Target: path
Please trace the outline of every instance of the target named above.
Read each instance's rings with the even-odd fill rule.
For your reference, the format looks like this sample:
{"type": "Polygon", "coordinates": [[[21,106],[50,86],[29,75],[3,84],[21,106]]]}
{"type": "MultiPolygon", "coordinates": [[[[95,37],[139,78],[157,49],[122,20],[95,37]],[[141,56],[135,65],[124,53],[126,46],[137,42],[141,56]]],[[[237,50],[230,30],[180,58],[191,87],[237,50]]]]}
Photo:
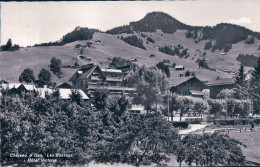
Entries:
{"type": "Polygon", "coordinates": [[[181,130],[180,130],[178,134],[183,135],[188,134],[195,131],[200,129],[204,129],[207,125],[208,124],[190,124],[191,127],[189,129],[181,130]]]}

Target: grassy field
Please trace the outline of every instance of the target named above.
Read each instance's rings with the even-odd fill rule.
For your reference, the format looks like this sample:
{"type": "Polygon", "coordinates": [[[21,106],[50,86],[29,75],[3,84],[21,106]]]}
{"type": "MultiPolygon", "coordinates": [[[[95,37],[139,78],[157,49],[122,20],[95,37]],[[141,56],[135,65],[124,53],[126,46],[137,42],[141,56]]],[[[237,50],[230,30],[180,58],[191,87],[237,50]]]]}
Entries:
{"type": "Polygon", "coordinates": [[[259,148],[260,142],[260,131],[258,130],[256,130],[252,132],[245,132],[239,133],[231,132],[229,135],[230,137],[238,140],[242,142],[248,146],[246,148],[242,147],[243,152],[246,157],[247,160],[256,162],[260,163],[260,152],[259,148]]]}
{"type": "MultiPolygon", "coordinates": [[[[223,77],[232,77],[232,75],[226,72],[220,71],[226,69],[233,71],[237,71],[240,63],[235,60],[239,53],[246,53],[253,54],[260,56],[260,50],[256,50],[260,44],[259,40],[255,40],[254,45],[246,45],[243,41],[232,46],[232,48],[228,54],[223,56],[218,53],[220,52],[213,52],[207,51],[206,57],[210,66],[219,70],[215,71],[204,69],[200,69],[195,61],[199,58],[201,58],[204,51],[205,40],[201,41],[196,44],[193,39],[187,39],[185,36],[185,30],[179,30],[173,34],[166,34],[159,31],[152,33],[143,33],[155,40],[155,43],[145,43],[148,41],[138,33],[134,34],[143,40],[146,50],[134,47],[126,43],[118,37],[122,36],[126,36],[130,34],[112,35],[101,33],[95,33],[92,40],[84,41],[78,41],[67,44],[63,46],[41,47],[34,47],[22,48],[18,51],[12,52],[2,52],[0,55],[0,65],[1,75],[0,79],[4,79],[10,82],[17,82],[20,74],[26,68],[32,68],[36,77],[42,68],[48,68],[51,57],[56,57],[61,59],[64,63],[69,61],[72,57],[77,56],[80,52],[80,48],[75,48],[76,44],[86,45],[86,42],[93,42],[93,48],[84,48],[84,56],[92,58],[92,62],[98,64],[102,67],[108,67],[109,62],[107,58],[120,57],[128,59],[137,58],[137,64],[151,66],[165,59],[170,60],[171,63],[175,63],[178,65],[184,65],[186,69],[185,70],[195,71],[197,77],[202,80],[209,80],[216,79],[218,76],[223,77]],[[179,44],[181,44],[184,48],[188,48],[188,52],[191,56],[186,59],[181,59],[177,56],[171,56],[158,51],[158,48],[166,45],[174,47],[179,44]],[[101,43],[96,43],[97,39],[101,41],[101,43]],[[150,57],[151,53],[155,55],[155,57],[150,57]]],[[[62,69],[63,77],[60,79],[53,75],[52,80],[58,84],[63,82],[67,82],[75,71],[75,69],[62,69]]],[[[173,69],[171,69],[171,77],[179,77],[179,74],[185,72],[177,72],[173,69]]]]}

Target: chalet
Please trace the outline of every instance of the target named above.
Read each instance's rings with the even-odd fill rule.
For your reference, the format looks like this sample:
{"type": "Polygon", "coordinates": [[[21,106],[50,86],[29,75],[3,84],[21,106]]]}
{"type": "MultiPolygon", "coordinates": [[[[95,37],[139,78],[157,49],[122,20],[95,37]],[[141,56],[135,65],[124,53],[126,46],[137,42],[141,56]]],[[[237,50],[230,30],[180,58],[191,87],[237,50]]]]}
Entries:
{"type": "Polygon", "coordinates": [[[82,89],[86,94],[91,95],[93,91],[100,88],[104,88],[110,91],[110,93],[121,93],[124,91],[126,94],[131,93],[135,91],[135,88],[133,88],[125,87],[124,81],[124,77],[127,76],[128,73],[118,69],[102,69],[97,65],[91,64],[87,65],[80,69],[72,76],[70,80],[72,83],[72,88],[77,89],[82,89]]]}
{"type": "Polygon", "coordinates": [[[235,87],[235,82],[234,78],[218,78],[218,79],[207,82],[206,84],[208,87],[210,91],[210,98],[216,98],[216,97],[221,90],[226,89],[231,89],[235,87]]]}
{"type": "Polygon", "coordinates": [[[188,95],[196,97],[201,97],[203,98],[202,90],[207,89],[207,85],[204,84],[204,83],[194,76],[190,76],[188,77],[178,78],[174,78],[170,79],[170,91],[181,95],[188,95]]]}
{"type": "Polygon", "coordinates": [[[185,67],[182,65],[176,65],[175,68],[176,71],[181,71],[185,70],[185,67]]]}

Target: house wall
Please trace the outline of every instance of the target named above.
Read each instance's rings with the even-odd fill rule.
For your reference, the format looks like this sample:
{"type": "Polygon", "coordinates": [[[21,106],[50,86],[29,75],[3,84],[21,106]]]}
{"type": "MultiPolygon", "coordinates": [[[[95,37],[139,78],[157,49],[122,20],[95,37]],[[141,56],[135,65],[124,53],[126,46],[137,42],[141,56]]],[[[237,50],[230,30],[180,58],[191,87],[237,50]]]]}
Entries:
{"type": "Polygon", "coordinates": [[[216,98],[216,97],[221,90],[226,89],[230,89],[234,88],[235,85],[234,84],[230,84],[228,85],[221,85],[209,86],[210,92],[210,98],[216,98]]]}
{"type": "Polygon", "coordinates": [[[195,90],[202,91],[202,90],[207,88],[207,86],[202,82],[194,78],[192,79],[191,79],[181,84],[176,87],[177,90],[176,93],[182,95],[190,95],[189,90],[195,90]]]}

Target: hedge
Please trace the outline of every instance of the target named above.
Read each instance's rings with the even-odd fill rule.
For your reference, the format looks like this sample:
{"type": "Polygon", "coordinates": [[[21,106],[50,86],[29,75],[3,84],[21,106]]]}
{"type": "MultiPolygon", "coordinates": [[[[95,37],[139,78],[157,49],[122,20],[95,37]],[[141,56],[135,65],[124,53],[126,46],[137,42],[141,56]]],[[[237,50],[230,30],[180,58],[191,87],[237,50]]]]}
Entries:
{"type": "Polygon", "coordinates": [[[180,121],[173,121],[172,124],[174,127],[180,127],[185,129],[188,128],[189,124],[188,122],[184,121],[178,122],[180,121]]]}
{"type": "Polygon", "coordinates": [[[260,118],[255,118],[257,119],[220,119],[214,120],[214,124],[221,125],[245,125],[249,124],[253,122],[256,124],[260,124],[260,118]]]}

